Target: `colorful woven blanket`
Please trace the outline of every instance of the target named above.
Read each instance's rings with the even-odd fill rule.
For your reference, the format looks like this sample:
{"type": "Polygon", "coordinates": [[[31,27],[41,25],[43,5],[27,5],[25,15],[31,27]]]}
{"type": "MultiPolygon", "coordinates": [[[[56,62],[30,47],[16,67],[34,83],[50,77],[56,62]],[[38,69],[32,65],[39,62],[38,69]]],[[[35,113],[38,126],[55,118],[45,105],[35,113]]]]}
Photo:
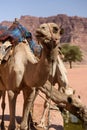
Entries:
{"type": "Polygon", "coordinates": [[[31,42],[30,40],[29,43],[30,47],[34,54],[40,56],[42,48],[42,46],[35,43],[32,39],[32,34],[23,26],[18,22],[19,23],[13,23],[11,27],[7,29],[8,28],[1,27],[0,31],[1,29],[0,37],[0,41],[4,43],[4,42],[8,40],[13,44],[15,43],[16,40],[18,44],[19,43],[23,41],[23,40],[27,38],[31,38],[31,42]]]}
{"type": "Polygon", "coordinates": [[[18,23],[15,24],[14,22],[11,27],[6,30],[2,33],[1,33],[0,37],[0,41],[5,42],[3,41],[9,40],[10,41],[15,40],[13,41],[21,42],[26,38],[31,36],[31,34],[25,27],[18,23]]]}

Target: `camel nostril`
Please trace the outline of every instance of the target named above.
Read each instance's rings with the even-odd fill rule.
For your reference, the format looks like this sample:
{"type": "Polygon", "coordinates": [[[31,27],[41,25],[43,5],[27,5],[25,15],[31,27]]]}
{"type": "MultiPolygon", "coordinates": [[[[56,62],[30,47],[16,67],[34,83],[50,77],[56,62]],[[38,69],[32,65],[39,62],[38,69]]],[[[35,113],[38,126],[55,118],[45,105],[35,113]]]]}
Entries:
{"type": "Polygon", "coordinates": [[[53,38],[52,41],[56,43],[58,43],[59,40],[57,38],[53,38]]]}
{"type": "Polygon", "coordinates": [[[73,98],[69,97],[67,99],[70,104],[72,103],[72,99],[73,98]]]}

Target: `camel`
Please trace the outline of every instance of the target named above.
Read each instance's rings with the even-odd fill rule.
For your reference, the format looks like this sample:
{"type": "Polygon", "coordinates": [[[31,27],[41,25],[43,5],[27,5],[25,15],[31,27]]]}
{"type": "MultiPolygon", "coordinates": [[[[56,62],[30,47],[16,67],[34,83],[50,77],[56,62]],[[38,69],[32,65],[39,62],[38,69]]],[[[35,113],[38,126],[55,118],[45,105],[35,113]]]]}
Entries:
{"type": "MultiPolygon", "coordinates": [[[[57,56],[56,64],[53,64],[53,69],[54,71],[52,72],[52,65],[51,65],[51,71],[49,75],[48,78],[51,84],[52,83],[53,85],[55,85],[55,83],[58,83],[60,92],[63,89],[63,90],[67,95],[72,95],[73,94],[73,89],[71,87],[69,87],[68,80],[66,75],[66,70],[59,56],[59,54],[57,56]],[[61,89],[61,88],[63,88],[61,89]]],[[[45,114],[46,109],[48,109],[48,107],[47,108],[45,108],[43,115],[42,115],[41,124],[39,125],[40,127],[44,127],[44,121],[45,121],[44,117],[46,117],[44,116],[45,114]]],[[[42,27],[40,28],[39,33],[40,33],[40,36],[41,36],[41,34],[42,32],[41,32],[44,27],[42,28],[42,27]]],[[[41,43],[43,39],[39,39],[39,37],[37,37],[38,38],[38,40],[41,40],[41,41],[39,41],[41,43]]],[[[27,96],[27,92],[25,92],[26,97],[29,97],[27,96]]],[[[28,111],[26,110],[26,115],[27,115],[28,111]]],[[[26,120],[26,116],[25,116],[25,120],[26,120]]],[[[43,37],[40,37],[40,38],[43,38],[43,37]]],[[[44,39],[45,41],[46,39],[44,39]]],[[[46,104],[46,101],[45,104],[46,104]]],[[[46,106],[46,105],[43,105],[46,106]]],[[[25,122],[27,123],[26,121],[25,122]]],[[[45,30],[46,31],[46,29],[45,30]]],[[[44,36],[44,34],[43,35],[44,36]]],[[[50,30],[49,31],[50,31],[50,30]]],[[[46,32],[45,32],[46,33],[46,32]]],[[[58,53],[58,52],[57,53],[58,53]]],[[[38,93],[38,92],[37,92],[38,93]]],[[[37,95],[37,94],[36,95],[37,95]]],[[[28,108],[28,107],[27,107],[28,108]]],[[[24,124],[23,125],[24,125],[24,124]]]]}
{"type": "Polygon", "coordinates": [[[51,71],[52,61],[54,65],[55,64],[57,59],[58,51],[58,44],[60,40],[60,28],[54,23],[47,23],[49,24],[45,24],[41,25],[39,29],[37,29],[37,34],[36,32],[37,38],[38,39],[39,37],[39,42],[41,42],[43,47],[43,48],[40,60],[37,63],[36,57],[35,59],[34,55],[32,59],[32,53],[33,52],[29,51],[29,47],[27,42],[26,40],[26,44],[22,42],[23,43],[20,43],[13,48],[13,54],[9,60],[4,64],[1,64],[0,67],[0,88],[2,91],[6,90],[8,91],[9,99],[10,118],[9,130],[15,129],[15,110],[16,98],[19,92],[22,90],[26,93],[26,89],[29,96],[28,100],[27,100],[25,96],[24,105],[23,119],[21,123],[21,129],[25,130],[27,129],[27,125],[25,121],[25,119],[28,114],[26,114],[26,110],[28,105],[28,112],[32,104],[34,95],[35,93],[35,88],[38,88],[39,86],[43,86],[47,80],[51,71]],[[42,30],[42,34],[41,32],[42,30]],[[40,38],[41,36],[41,40],[40,38]],[[28,104],[27,103],[28,101],[28,104]]]}
{"type": "MultiPolygon", "coordinates": [[[[48,43],[49,40],[48,40],[50,38],[50,36],[53,36],[53,34],[49,35],[49,32],[51,33],[53,33],[53,32],[51,32],[50,28],[49,28],[49,25],[46,24],[44,24],[40,27],[40,29],[39,29],[39,34],[40,36],[37,36],[37,37],[40,43],[43,43],[44,40],[46,42],[48,43]],[[47,37],[44,38],[44,34],[48,36],[47,40],[45,38],[47,37]],[[45,28],[45,26],[48,26],[45,28]],[[43,36],[42,38],[41,35],[43,36]],[[47,30],[46,30],[47,29],[47,30]],[[42,32],[41,31],[42,31],[42,32]],[[47,32],[46,31],[47,31],[47,32]],[[49,31],[49,32],[48,31],[49,31]],[[40,38],[41,38],[41,39],[40,38]],[[43,38],[44,38],[44,39],[43,38]],[[40,40],[41,40],[41,41],[40,40]]],[[[27,124],[27,122],[26,121],[28,120],[26,118],[27,116],[25,116],[25,120],[23,125],[24,126],[24,124],[27,124]],[[26,123],[25,122],[26,122],[26,123]]],[[[28,112],[30,110],[28,109],[28,111],[26,109],[24,113],[26,113],[25,115],[27,115],[28,112]]],[[[58,55],[58,51],[56,52],[57,54],[56,56],[58,55]]],[[[49,74],[51,74],[52,68],[49,74]]],[[[27,95],[27,92],[25,92],[25,95],[27,95]]],[[[51,67],[52,67],[52,64],[51,64],[51,67]]],[[[29,108],[29,106],[26,107],[29,108]]],[[[54,66],[56,65],[54,64],[54,66]]],[[[43,45],[43,44],[42,45],[43,45]]],[[[55,52],[54,52],[55,53],[55,52]]],[[[48,53],[49,54],[49,53],[48,53]]],[[[56,58],[57,58],[57,57],[56,58]]],[[[56,63],[56,62],[55,62],[56,63]]],[[[49,76],[48,76],[49,77],[49,76]]],[[[28,96],[27,96],[28,97],[28,96]]],[[[25,108],[24,108],[25,109],[25,108]]],[[[24,116],[23,117],[24,117],[24,116]]],[[[22,126],[22,125],[21,125],[22,126]]]]}

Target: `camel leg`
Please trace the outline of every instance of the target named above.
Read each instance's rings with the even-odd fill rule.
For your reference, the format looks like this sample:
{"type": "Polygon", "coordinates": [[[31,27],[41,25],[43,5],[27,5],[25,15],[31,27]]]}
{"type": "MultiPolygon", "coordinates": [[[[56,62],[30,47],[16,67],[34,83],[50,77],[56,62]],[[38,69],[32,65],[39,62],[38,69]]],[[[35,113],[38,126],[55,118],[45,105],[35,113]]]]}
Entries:
{"type": "MultiPolygon", "coordinates": [[[[59,63],[59,59],[57,59],[57,63],[56,70],[54,77],[50,76],[49,79],[49,80],[51,83],[51,84],[55,85],[57,82],[59,89],[58,87],[58,91],[61,91],[62,88],[67,89],[65,88],[69,87],[67,77],[65,70],[62,71],[62,67],[61,69],[59,65],[61,65],[59,63]]],[[[45,101],[43,114],[42,115],[41,121],[39,125],[37,126],[41,127],[45,127],[45,117],[47,113],[48,109],[48,107],[47,103],[48,105],[47,101],[45,101]]]]}
{"type": "MultiPolygon", "coordinates": [[[[15,61],[16,66],[14,68],[11,72],[11,74],[9,76],[9,80],[8,85],[10,89],[8,92],[9,106],[10,115],[10,119],[9,130],[14,130],[16,128],[15,117],[15,111],[16,113],[15,109],[16,107],[16,103],[17,95],[18,95],[20,91],[20,87],[22,80],[24,72],[24,65],[22,64],[22,60],[21,60],[20,61],[18,57],[14,57],[16,58],[16,63],[15,61]]],[[[23,58],[19,58],[21,59],[22,59],[23,58]]]]}
{"type": "MultiPolygon", "coordinates": [[[[38,127],[45,128],[46,128],[46,123],[45,125],[46,121],[45,123],[46,120],[45,120],[49,107],[49,105],[47,101],[45,101],[44,106],[43,114],[42,115],[40,123],[38,126],[38,127]]],[[[48,100],[49,100],[49,99],[48,98],[48,100]]]]}
{"type": "Polygon", "coordinates": [[[5,129],[4,126],[4,117],[5,105],[5,99],[6,91],[3,91],[2,94],[2,105],[1,103],[2,111],[2,118],[1,125],[1,129],[4,130],[5,129]]]}
{"type": "Polygon", "coordinates": [[[27,130],[28,128],[28,118],[31,107],[35,97],[35,88],[30,89],[32,88],[28,89],[26,87],[23,91],[24,99],[24,104],[23,108],[24,106],[23,110],[23,114],[22,118],[23,116],[22,121],[20,127],[21,130],[27,130]]]}
{"type": "Polygon", "coordinates": [[[33,117],[34,111],[34,102],[36,98],[39,93],[39,90],[35,88],[35,95],[31,108],[32,117],[33,117]]]}
{"type": "Polygon", "coordinates": [[[14,91],[9,90],[8,93],[9,105],[10,117],[10,121],[9,128],[7,129],[11,130],[15,130],[16,126],[15,121],[15,111],[16,103],[17,95],[19,94],[12,92],[14,91]]]}

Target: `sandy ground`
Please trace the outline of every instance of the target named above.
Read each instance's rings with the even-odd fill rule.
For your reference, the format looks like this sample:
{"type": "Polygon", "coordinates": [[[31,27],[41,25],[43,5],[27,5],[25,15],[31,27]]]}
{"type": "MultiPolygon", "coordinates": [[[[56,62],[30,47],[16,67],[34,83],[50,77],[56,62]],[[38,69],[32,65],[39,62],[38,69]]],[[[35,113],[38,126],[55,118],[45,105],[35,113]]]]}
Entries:
{"type": "MultiPolygon", "coordinates": [[[[68,66],[67,69],[67,74],[70,86],[74,89],[76,90],[77,95],[80,95],[81,97],[81,99],[84,105],[85,104],[87,107],[87,98],[86,100],[87,96],[87,66],[85,65],[81,66],[75,66],[71,69],[70,70],[68,66]]],[[[51,121],[50,129],[53,130],[63,130],[63,120],[61,115],[62,114],[57,111],[53,110],[51,110],[50,113],[50,123],[51,121]]],[[[39,124],[41,116],[42,115],[43,107],[43,105],[44,101],[39,95],[35,101],[34,112],[34,120],[38,122],[39,124]]],[[[18,123],[19,123],[22,115],[22,111],[23,103],[22,93],[20,93],[17,100],[16,115],[18,123]]],[[[10,116],[9,114],[8,99],[6,95],[6,102],[5,117],[5,126],[8,127],[9,121],[9,116],[10,116]]],[[[1,115],[2,111],[0,108],[0,118],[1,120],[1,115]]],[[[1,100],[0,102],[1,104],[1,100]]]]}

